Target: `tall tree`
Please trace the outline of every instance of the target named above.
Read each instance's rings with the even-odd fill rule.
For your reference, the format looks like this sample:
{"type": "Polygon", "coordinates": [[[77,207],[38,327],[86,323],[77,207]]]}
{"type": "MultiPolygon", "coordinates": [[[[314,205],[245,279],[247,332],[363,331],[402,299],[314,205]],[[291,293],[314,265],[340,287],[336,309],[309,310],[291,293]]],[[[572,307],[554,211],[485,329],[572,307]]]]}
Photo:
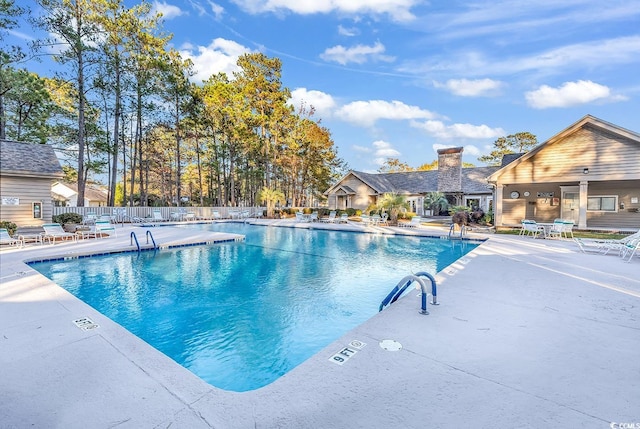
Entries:
{"type": "Polygon", "coordinates": [[[16,77],[13,65],[23,59],[25,55],[21,48],[17,46],[6,46],[4,40],[6,33],[12,29],[18,26],[18,18],[27,12],[25,8],[15,5],[15,0],[0,0],[0,139],[7,139],[6,130],[5,98],[8,92],[20,85],[19,81],[16,77]]]}
{"type": "MultiPolygon", "coordinates": [[[[140,205],[148,206],[148,182],[149,168],[151,161],[144,150],[144,131],[145,123],[150,123],[152,119],[147,116],[154,108],[151,98],[157,93],[159,85],[154,85],[158,75],[160,60],[164,55],[165,46],[172,36],[163,35],[159,26],[160,14],[150,15],[151,6],[144,1],[136,8],[135,12],[138,19],[134,20],[130,36],[127,41],[127,48],[130,54],[134,92],[131,103],[131,110],[135,112],[133,146],[134,161],[137,158],[138,174],[138,180],[140,188],[140,205]]],[[[132,163],[132,183],[131,198],[133,198],[133,186],[136,162],[132,163]]],[[[133,205],[133,199],[129,202],[133,205]]]]}
{"type": "Polygon", "coordinates": [[[53,109],[53,104],[46,86],[46,81],[34,73],[23,70],[15,70],[7,66],[3,71],[1,79],[7,90],[0,99],[1,108],[4,118],[0,120],[1,131],[0,136],[14,140],[45,144],[49,135],[48,121],[53,109]]]}
{"type": "Polygon", "coordinates": [[[415,170],[406,163],[402,162],[396,158],[387,158],[382,165],[378,168],[378,172],[381,173],[404,172],[413,171],[415,170]]]}
{"type": "Polygon", "coordinates": [[[73,82],[76,90],[77,134],[75,142],[77,146],[78,184],[78,206],[84,206],[85,176],[86,114],[87,102],[86,98],[88,89],[87,80],[88,71],[94,64],[92,58],[99,40],[99,29],[96,23],[96,16],[93,0],[36,0],[38,4],[44,11],[37,22],[41,28],[50,33],[52,37],[40,44],[50,49],[56,48],[52,58],[69,69],[65,75],[73,82]]]}
{"type": "Polygon", "coordinates": [[[252,124],[258,136],[264,169],[264,179],[266,187],[270,186],[274,154],[274,148],[277,143],[274,131],[278,116],[278,110],[285,105],[290,96],[290,91],[282,87],[281,78],[281,61],[277,58],[270,58],[260,53],[251,53],[240,56],[237,62],[242,71],[234,73],[235,81],[241,87],[244,96],[253,110],[252,124]]]}
{"type": "Polygon", "coordinates": [[[479,161],[487,163],[489,165],[500,165],[502,161],[502,157],[507,154],[519,153],[523,153],[527,152],[533,148],[538,144],[536,136],[528,132],[520,132],[518,133],[498,138],[494,143],[494,148],[488,155],[484,155],[478,158],[479,161]]]}
{"type": "Polygon", "coordinates": [[[181,152],[183,136],[182,123],[191,100],[193,88],[189,81],[189,77],[193,75],[191,60],[183,60],[178,51],[173,49],[167,53],[164,65],[164,77],[163,81],[164,85],[163,98],[167,104],[167,112],[170,119],[167,125],[173,128],[175,156],[175,170],[176,204],[179,206],[181,202],[182,156],[181,152]]]}

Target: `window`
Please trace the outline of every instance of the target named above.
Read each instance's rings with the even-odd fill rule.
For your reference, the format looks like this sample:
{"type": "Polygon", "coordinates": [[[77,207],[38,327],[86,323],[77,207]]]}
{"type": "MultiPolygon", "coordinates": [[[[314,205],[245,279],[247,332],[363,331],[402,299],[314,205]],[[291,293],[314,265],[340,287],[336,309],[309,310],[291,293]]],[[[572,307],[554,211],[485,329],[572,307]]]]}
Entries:
{"type": "Polygon", "coordinates": [[[33,202],[32,204],[32,208],[33,218],[36,219],[42,219],[42,202],[33,202]]]}
{"type": "Polygon", "coordinates": [[[468,207],[472,209],[480,208],[480,198],[466,198],[465,196],[465,203],[466,207],[468,207]]]}
{"type": "Polygon", "coordinates": [[[587,211],[617,211],[617,196],[589,196],[587,200],[587,211]]]}

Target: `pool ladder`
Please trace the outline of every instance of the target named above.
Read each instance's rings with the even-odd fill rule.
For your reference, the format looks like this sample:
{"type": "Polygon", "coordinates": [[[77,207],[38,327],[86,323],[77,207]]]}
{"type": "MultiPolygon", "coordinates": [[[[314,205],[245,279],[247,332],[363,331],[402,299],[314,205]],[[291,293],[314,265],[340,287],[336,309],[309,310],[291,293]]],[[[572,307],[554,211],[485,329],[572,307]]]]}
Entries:
{"type": "MultiPolygon", "coordinates": [[[[449,239],[456,238],[458,237],[454,237],[456,223],[452,223],[450,227],[449,233],[448,235],[449,239]]],[[[465,225],[461,225],[460,228],[460,237],[458,238],[462,239],[463,237],[463,235],[466,231],[466,227],[465,225]]]]}
{"type": "MultiPolygon", "coordinates": [[[[133,245],[133,241],[135,241],[137,248],[138,252],[140,252],[141,248],[136,235],[134,231],[133,230],[130,234],[130,245],[133,245]]],[[[155,241],[151,232],[151,231],[147,230],[146,233],[146,243],[149,244],[149,239],[150,237],[153,244],[153,250],[158,249],[158,247],[155,241]]]]}
{"type": "Polygon", "coordinates": [[[392,290],[384,299],[379,306],[379,311],[381,311],[387,306],[397,301],[405,291],[412,283],[416,282],[420,285],[422,294],[421,297],[421,309],[420,314],[426,315],[430,314],[427,310],[427,288],[423,277],[428,278],[431,282],[432,305],[440,305],[437,301],[437,291],[436,282],[433,276],[426,272],[418,272],[418,273],[404,277],[392,290]]]}

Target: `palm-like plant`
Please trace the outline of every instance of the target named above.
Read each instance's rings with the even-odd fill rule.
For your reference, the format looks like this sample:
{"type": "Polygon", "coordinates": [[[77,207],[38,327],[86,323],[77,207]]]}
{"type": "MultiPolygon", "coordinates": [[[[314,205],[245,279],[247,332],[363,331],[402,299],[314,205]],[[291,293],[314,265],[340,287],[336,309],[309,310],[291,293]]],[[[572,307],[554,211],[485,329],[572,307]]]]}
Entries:
{"type": "Polygon", "coordinates": [[[273,215],[274,207],[276,203],[280,202],[281,204],[285,202],[284,194],[282,191],[268,188],[269,187],[264,187],[260,192],[258,196],[259,200],[266,203],[267,209],[267,217],[272,217],[273,215]]]}
{"type": "Polygon", "coordinates": [[[425,209],[431,210],[432,215],[435,215],[436,212],[439,213],[447,209],[449,204],[444,194],[440,192],[429,192],[425,197],[424,203],[425,209]]]}
{"type": "Polygon", "coordinates": [[[384,194],[379,198],[377,206],[380,208],[389,212],[389,217],[391,222],[397,222],[398,214],[401,208],[409,209],[409,205],[407,202],[405,197],[394,192],[384,194]]]}

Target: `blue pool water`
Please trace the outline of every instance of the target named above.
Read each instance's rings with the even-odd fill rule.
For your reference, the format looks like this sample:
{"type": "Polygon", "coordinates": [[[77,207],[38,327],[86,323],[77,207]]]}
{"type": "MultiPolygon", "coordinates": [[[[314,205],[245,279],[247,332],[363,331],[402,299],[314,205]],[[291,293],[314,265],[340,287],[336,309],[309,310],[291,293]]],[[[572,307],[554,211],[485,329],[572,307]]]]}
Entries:
{"type": "Polygon", "coordinates": [[[267,385],[376,313],[380,302],[402,277],[420,270],[435,274],[477,246],[477,243],[413,237],[397,237],[346,232],[221,223],[191,227],[246,235],[246,241],[206,246],[185,247],[155,252],[127,253],[70,260],[33,263],[35,269],[216,387],[233,391],[248,391],[267,385]]]}

